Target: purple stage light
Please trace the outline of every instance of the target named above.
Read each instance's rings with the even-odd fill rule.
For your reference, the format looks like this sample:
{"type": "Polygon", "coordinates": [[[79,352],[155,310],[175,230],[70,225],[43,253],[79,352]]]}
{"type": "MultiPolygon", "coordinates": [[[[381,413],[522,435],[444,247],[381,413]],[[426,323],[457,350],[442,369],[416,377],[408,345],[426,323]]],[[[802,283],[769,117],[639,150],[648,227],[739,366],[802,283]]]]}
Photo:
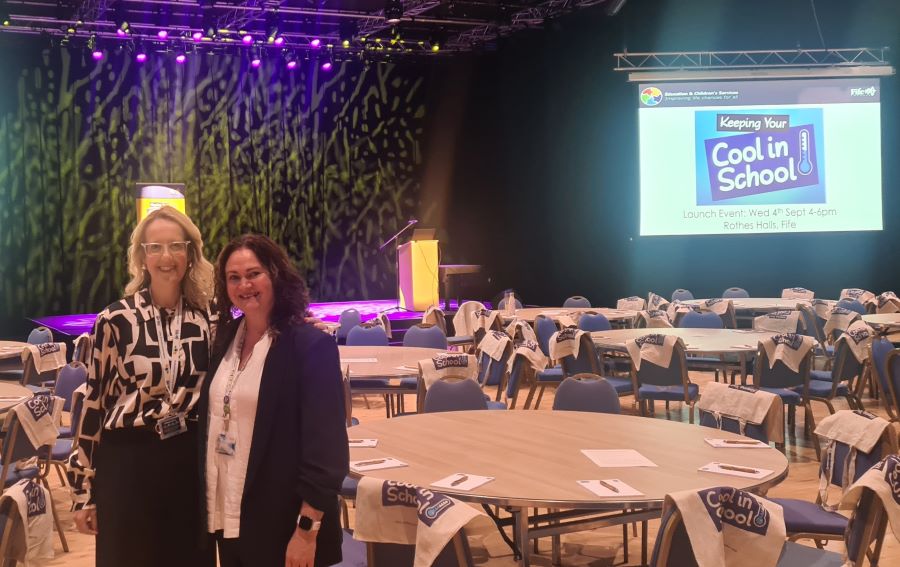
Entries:
{"type": "Polygon", "coordinates": [[[142,63],[146,62],[147,58],[147,54],[142,52],[140,52],[136,54],[135,58],[138,63],[142,63]]]}
{"type": "Polygon", "coordinates": [[[92,51],[92,57],[95,61],[99,61],[103,59],[103,52],[97,49],[96,49],[92,51]]]}
{"type": "Polygon", "coordinates": [[[178,54],[175,59],[178,64],[183,64],[186,60],[186,55],[182,54],[178,54]]]}
{"type": "Polygon", "coordinates": [[[128,33],[124,30],[120,28],[116,30],[116,32],[117,36],[121,37],[125,37],[127,34],[128,33]]]}
{"type": "Polygon", "coordinates": [[[252,36],[249,34],[245,34],[242,38],[242,42],[245,44],[251,44],[253,41],[252,36]]]}
{"type": "Polygon", "coordinates": [[[254,57],[251,61],[251,65],[253,68],[257,68],[261,66],[261,61],[258,57],[254,57]]]}
{"type": "Polygon", "coordinates": [[[281,36],[275,37],[274,44],[279,46],[284,44],[285,39],[281,36]]]}
{"type": "Polygon", "coordinates": [[[197,42],[201,41],[203,37],[203,33],[199,31],[195,31],[192,35],[192,39],[196,42],[197,42]]]}
{"type": "Polygon", "coordinates": [[[332,70],[333,65],[330,61],[326,61],[321,64],[321,68],[322,70],[327,72],[332,70]]]}
{"type": "Polygon", "coordinates": [[[321,44],[321,40],[317,38],[314,39],[310,41],[310,46],[313,48],[319,48],[321,44]]]}
{"type": "Polygon", "coordinates": [[[286,67],[289,69],[294,69],[297,67],[297,63],[295,60],[291,60],[287,62],[286,67]]]}
{"type": "Polygon", "coordinates": [[[157,33],[158,38],[161,39],[166,39],[168,36],[168,31],[166,30],[159,30],[157,33]]]}

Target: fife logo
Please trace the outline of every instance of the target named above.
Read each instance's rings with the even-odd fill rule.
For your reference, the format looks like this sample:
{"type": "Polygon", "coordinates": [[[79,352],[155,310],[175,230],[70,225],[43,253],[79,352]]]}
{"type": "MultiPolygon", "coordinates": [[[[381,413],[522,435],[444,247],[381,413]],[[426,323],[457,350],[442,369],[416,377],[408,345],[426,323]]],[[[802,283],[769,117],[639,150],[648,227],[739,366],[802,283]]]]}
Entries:
{"type": "Polygon", "coordinates": [[[698,495],[703,502],[717,530],[721,532],[723,523],[760,535],[765,535],[771,521],[767,510],[752,496],[746,492],[732,488],[721,487],[699,491],[698,495]]]}
{"type": "Polygon", "coordinates": [[[661,90],[656,87],[647,87],[641,91],[640,96],[641,104],[651,107],[659,105],[662,101],[663,97],[661,90]]]}

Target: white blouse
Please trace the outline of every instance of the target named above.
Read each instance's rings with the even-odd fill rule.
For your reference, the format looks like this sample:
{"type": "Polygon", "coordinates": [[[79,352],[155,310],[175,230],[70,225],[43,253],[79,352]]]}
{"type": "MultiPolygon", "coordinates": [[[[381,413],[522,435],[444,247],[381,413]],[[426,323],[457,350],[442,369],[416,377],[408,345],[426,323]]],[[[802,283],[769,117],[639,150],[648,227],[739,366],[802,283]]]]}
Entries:
{"type": "Polygon", "coordinates": [[[208,527],[210,533],[223,530],[225,538],[239,538],[241,504],[254,427],[262,372],[271,343],[271,336],[268,332],[257,342],[245,367],[236,379],[230,399],[231,415],[229,431],[236,443],[233,455],[225,455],[216,451],[218,437],[224,428],[224,397],[227,383],[240,355],[236,344],[244,332],[244,322],[242,322],[211,383],[209,393],[209,434],[207,439],[206,464],[208,527]]]}

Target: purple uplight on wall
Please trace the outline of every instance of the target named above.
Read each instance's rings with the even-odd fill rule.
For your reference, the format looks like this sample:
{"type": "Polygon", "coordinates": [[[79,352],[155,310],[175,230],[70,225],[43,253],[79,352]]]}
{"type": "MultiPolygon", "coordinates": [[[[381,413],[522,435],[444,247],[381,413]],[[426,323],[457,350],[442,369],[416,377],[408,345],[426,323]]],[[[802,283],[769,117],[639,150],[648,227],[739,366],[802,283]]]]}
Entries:
{"type": "Polygon", "coordinates": [[[99,61],[103,59],[103,52],[98,49],[96,49],[92,51],[92,57],[95,61],[99,61]]]}
{"type": "Polygon", "coordinates": [[[245,44],[250,44],[254,41],[253,40],[252,36],[249,34],[245,34],[242,38],[242,42],[245,44]]]}
{"type": "Polygon", "coordinates": [[[175,59],[178,64],[183,64],[186,60],[186,55],[184,54],[178,54],[175,59]]]}
{"type": "Polygon", "coordinates": [[[259,68],[261,65],[261,61],[258,57],[254,57],[251,61],[251,66],[254,68],[259,68]]]}
{"type": "Polygon", "coordinates": [[[310,46],[313,48],[319,48],[321,44],[321,40],[317,38],[314,39],[310,41],[310,46]]]}
{"type": "Polygon", "coordinates": [[[327,72],[332,70],[333,66],[332,62],[330,61],[326,61],[321,64],[321,68],[322,70],[327,72]]]}
{"type": "Polygon", "coordinates": [[[199,31],[195,31],[192,35],[192,39],[196,42],[200,42],[203,38],[203,33],[199,31]]]}
{"type": "Polygon", "coordinates": [[[297,62],[294,60],[289,60],[286,65],[287,68],[293,70],[291,69],[295,69],[297,66],[297,62]]]}
{"type": "Polygon", "coordinates": [[[166,39],[168,36],[168,31],[166,30],[159,30],[157,33],[157,37],[160,39],[166,39]]]}
{"type": "Polygon", "coordinates": [[[140,52],[136,54],[135,59],[138,63],[142,63],[146,62],[147,58],[147,54],[142,52],[140,52]]]}

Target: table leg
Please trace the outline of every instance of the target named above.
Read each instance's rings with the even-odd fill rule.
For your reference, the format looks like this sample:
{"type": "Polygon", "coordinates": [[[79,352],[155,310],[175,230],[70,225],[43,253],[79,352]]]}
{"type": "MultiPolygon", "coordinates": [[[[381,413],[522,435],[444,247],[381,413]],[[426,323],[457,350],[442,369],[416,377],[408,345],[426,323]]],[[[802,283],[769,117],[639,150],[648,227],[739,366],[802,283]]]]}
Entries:
{"type": "Polygon", "coordinates": [[[530,556],[531,552],[529,538],[529,520],[526,508],[518,508],[511,511],[515,522],[515,541],[520,551],[522,556],[518,564],[525,567],[530,566],[530,556]]]}
{"type": "Polygon", "coordinates": [[[746,385],[747,377],[747,354],[744,352],[739,352],[739,361],[741,368],[741,385],[744,386],[746,385]]]}
{"type": "Polygon", "coordinates": [[[648,565],[648,545],[647,541],[648,533],[648,522],[645,520],[641,522],[641,562],[642,566],[648,565]]]}

